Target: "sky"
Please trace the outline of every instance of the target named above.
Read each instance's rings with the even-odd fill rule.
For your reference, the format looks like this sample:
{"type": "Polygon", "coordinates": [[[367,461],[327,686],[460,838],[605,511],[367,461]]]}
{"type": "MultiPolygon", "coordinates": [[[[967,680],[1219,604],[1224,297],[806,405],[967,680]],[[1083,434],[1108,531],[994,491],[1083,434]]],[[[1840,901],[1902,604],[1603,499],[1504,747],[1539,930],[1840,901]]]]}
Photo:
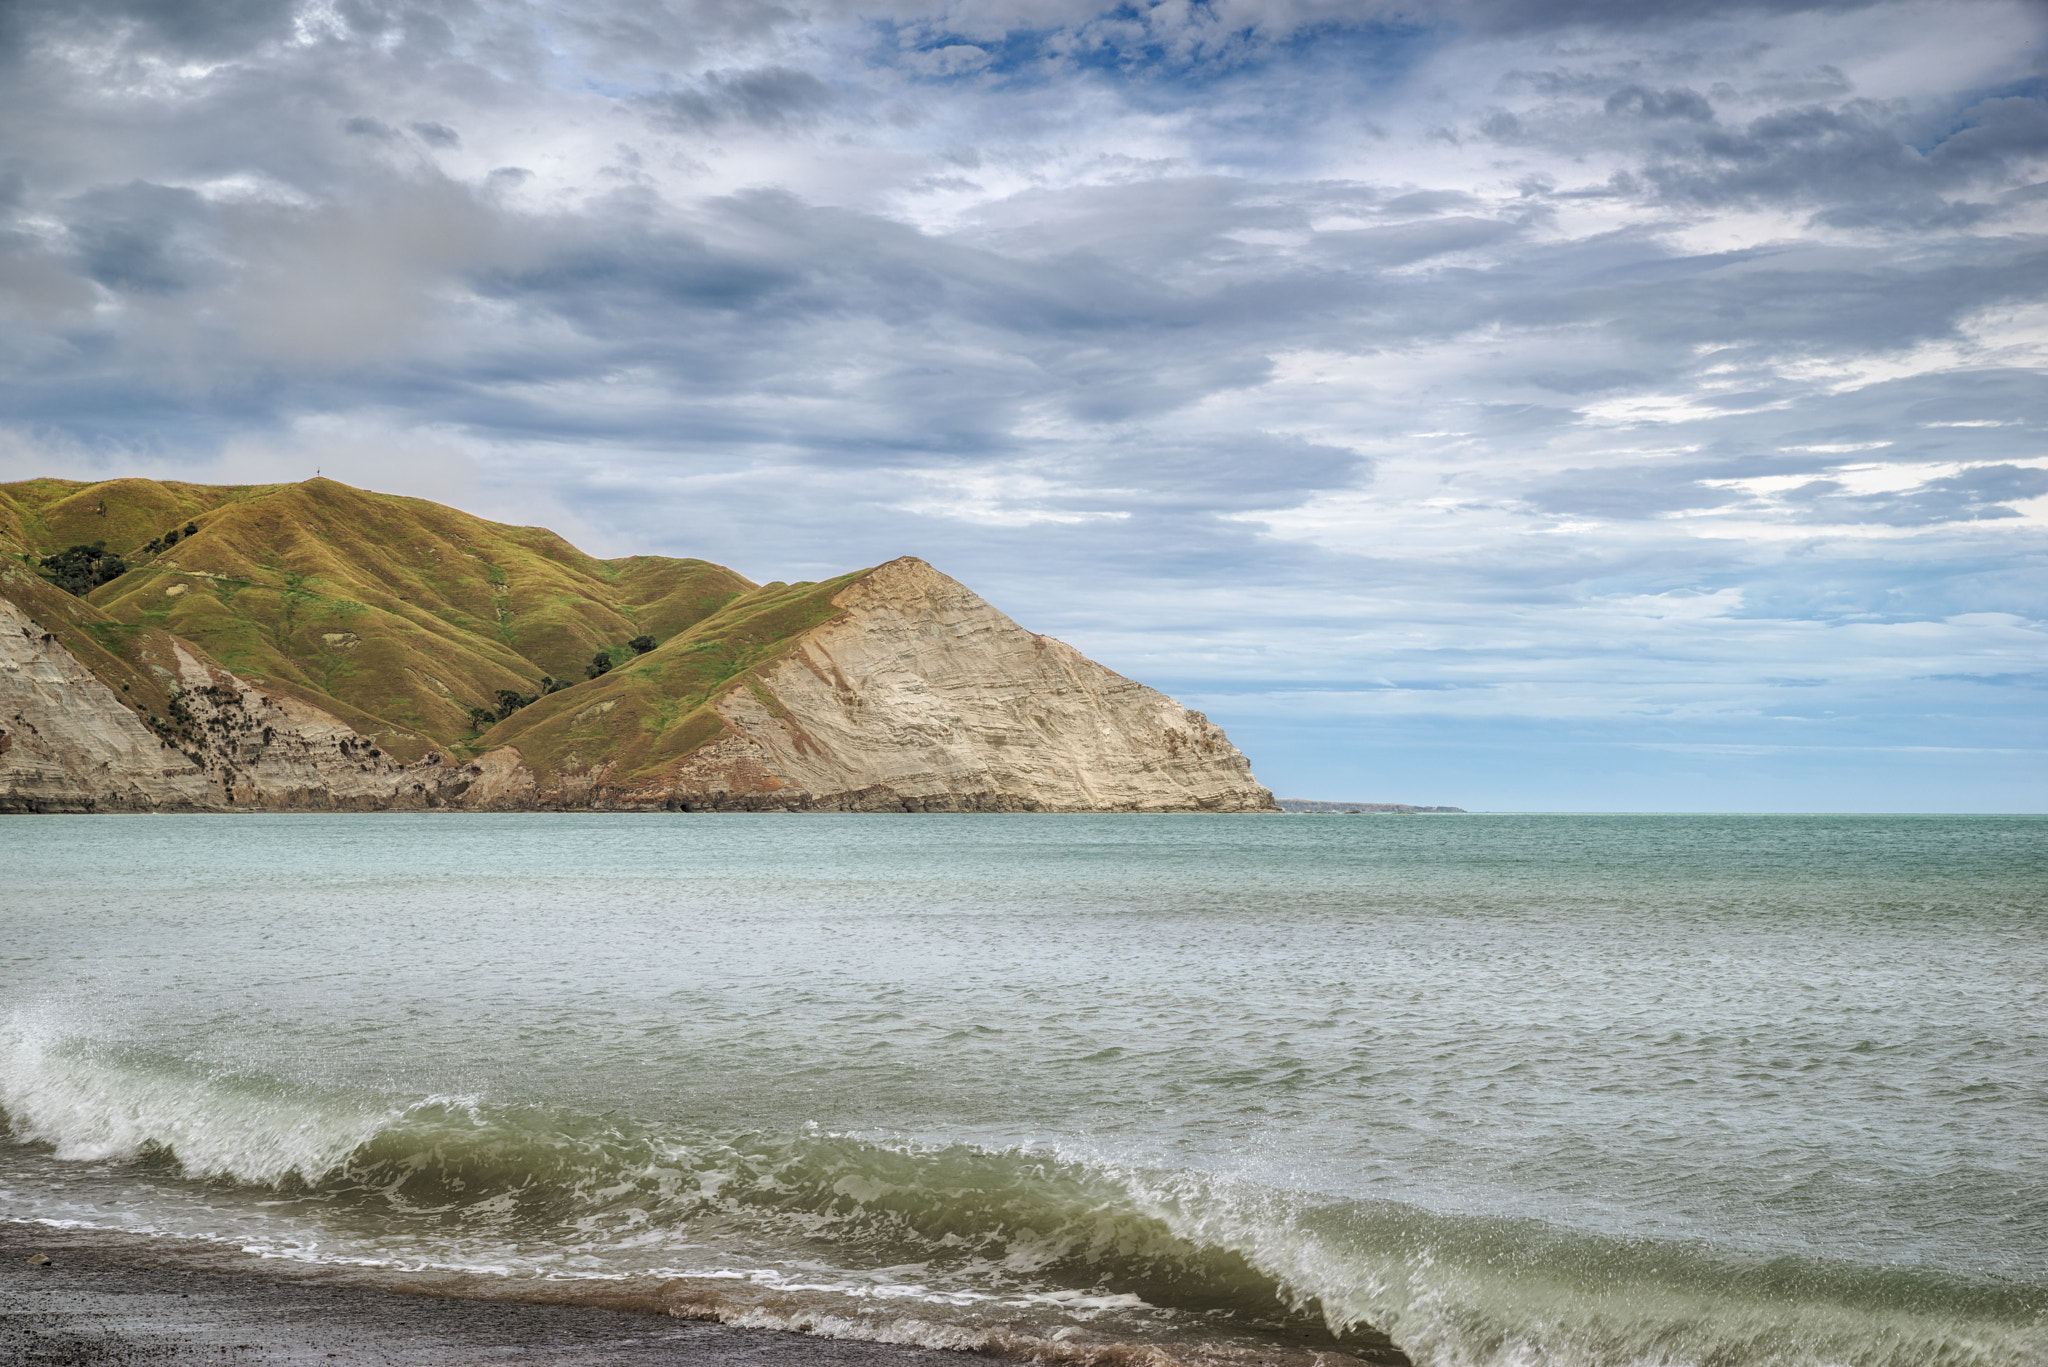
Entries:
{"type": "Polygon", "coordinates": [[[913,553],[1017,618],[1210,715],[1280,796],[1521,810],[2048,811],[2048,5],[2010,0],[1139,0],[6,0],[0,7],[0,479],[131,475],[233,483],[328,477],[558,531],[591,553],[701,555],[760,581],[814,579],[913,553]]]}

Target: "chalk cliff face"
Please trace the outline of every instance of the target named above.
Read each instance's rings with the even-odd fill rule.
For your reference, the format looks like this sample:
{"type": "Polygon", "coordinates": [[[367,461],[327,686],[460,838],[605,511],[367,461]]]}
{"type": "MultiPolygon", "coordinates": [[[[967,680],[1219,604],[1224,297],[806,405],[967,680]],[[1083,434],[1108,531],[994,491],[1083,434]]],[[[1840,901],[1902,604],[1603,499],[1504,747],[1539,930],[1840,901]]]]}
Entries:
{"type": "Polygon", "coordinates": [[[57,639],[0,595],[0,812],[116,812],[236,810],[371,810],[442,805],[444,792],[456,797],[471,776],[439,762],[402,765],[328,713],[284,694],[265,694],[196,654],[178,639],[160,634],[146,666],[160,673],[175,703],[160,735],[57,639]]]}
{"type": "Polygon", "coordinates": [[[601,764],[542,780],[498,754],[473,799],[483,804],[884,811],[1277,811],[1241,753],[1201,714],[1089,660],[1063,642],[1028,632],[963,586],[920,560],[906,557],[872,570],[829,598],[835,615],[798,635],[785,654],[710,704],[722,731],[665,770],[621,782],[601,764]]]}

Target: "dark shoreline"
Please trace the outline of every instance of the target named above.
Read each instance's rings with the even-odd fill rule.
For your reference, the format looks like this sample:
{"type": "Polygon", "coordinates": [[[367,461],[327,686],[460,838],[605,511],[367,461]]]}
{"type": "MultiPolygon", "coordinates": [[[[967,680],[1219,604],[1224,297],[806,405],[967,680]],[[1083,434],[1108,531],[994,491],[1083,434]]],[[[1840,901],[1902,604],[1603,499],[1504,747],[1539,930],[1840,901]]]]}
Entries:
{"type": "Polygon", "coordinates": [[[621,1309],[438,1295],[429,1283],[380,1287],[343,1279],[314,1265],[269,1263],[224,1248],[215,1267],[170,1260],[160,1241],[144,1236],[53,1227],[0,1218],[0,1364],[78,1367],[109,1363],[320,1364],[324,1367],[463,1367],[467,1365],[633,1367],[683,1363],[696,1367],[763,1367],[792,1362],[811,1367],[934,1367],[959,1363],[959,1353],[736,1327],[621,1309]],[[48,1267],[29,1263],[38,1254],[50,1258],[48,1267]]]}

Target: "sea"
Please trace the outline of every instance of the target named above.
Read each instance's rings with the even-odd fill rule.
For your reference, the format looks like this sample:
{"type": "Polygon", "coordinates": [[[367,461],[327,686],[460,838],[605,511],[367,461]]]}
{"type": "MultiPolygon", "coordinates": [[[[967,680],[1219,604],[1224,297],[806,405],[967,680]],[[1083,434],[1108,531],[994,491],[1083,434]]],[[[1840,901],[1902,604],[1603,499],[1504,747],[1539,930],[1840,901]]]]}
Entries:
{"type": "Polygon", "coordinates": [[[1043,1363],[1340,1367],[2016,1367],[2048,1361],[2048,818],[1990,816],[434,814],[12,817],[0,832],[0,1219],[143,1236],[164,1260],[234,1258],[458,1295],[531,1295],[1043,1363]]]}

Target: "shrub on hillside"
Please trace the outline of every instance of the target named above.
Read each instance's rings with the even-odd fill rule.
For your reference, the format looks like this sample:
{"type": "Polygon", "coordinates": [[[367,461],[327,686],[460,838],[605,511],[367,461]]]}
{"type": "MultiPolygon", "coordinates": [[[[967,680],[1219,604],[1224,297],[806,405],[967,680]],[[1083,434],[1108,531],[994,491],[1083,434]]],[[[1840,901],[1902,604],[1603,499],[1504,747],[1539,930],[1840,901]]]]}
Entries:
{"type": "Polygon", "coordinates": [[[195,522],[188,522],[182,530],[173,528],[144,544],[140,549],[141,553],[155,555],[174,547],[181,539],[196,535],[198,529],[195,522]]]}

